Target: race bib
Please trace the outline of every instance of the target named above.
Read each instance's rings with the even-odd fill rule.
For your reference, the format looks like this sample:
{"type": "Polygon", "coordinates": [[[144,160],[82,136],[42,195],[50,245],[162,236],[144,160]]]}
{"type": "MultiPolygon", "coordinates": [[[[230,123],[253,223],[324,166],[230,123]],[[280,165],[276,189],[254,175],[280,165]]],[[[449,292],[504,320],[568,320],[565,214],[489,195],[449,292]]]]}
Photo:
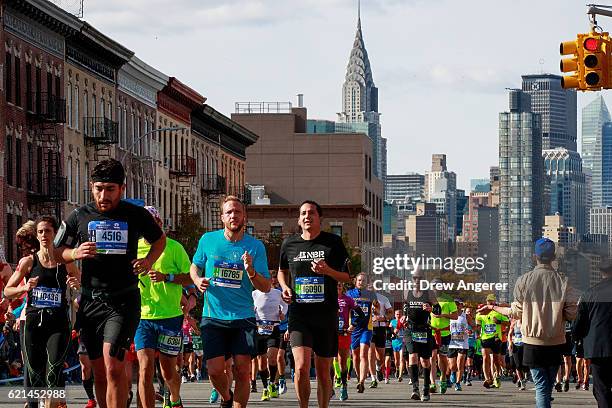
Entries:
{"type": "Polygon", "coordinates": [[[264,320],[258,320],[257,322],[257,326],[258,334],[263,335],[271,335],[277,322],[264,320]]]}
{"type": "Polygon", "coordinates": [[[342,316],[338,316],[338,330],[342,332],[343,330],[344,332],[344,324],[345,324],[344,320],[342,316]]]}
{"type": "Polygon", "coordinates": [[[243,273],[243,265],[242,263],[226,261],[215,261],[213,269],[213,280],[216,286],[239,289],[242,285],[243,273]]]}
{"type": "Polygon", "coordinates": [[[365,301],[356,301],[357,305],[361,308],[366,317],[368,317],[370,314],[370,303],[365,301]]]}
{"type": "Polygon", "coordinates": [[[165,333],[161,333],[158,338],[158,350],[163,353],[172,356],[178,355],[181,349],[181,336],[173,336],[169,334],[165,333]]]}
{"type": "Polygon", "coordinates": [[[484,326],[485,334],[489,335],[492,334],[496,333],[497,329],[497,325],[495,324],[485,324],[484,326]]]}
{"type": "Polygon", "coordinates": [[[522,337],[522,333],[515,333],[513,339],[513,341],[514,345],[518,346],[522,346],[523,344],[522,337]]]}
{"type": "Polygon", "coordinates": [[[193,338],[193,349],[196,350],[203,350],[203,345],[201,336],[196,336],[194,337],[193,338]]]}
{"type": "Polygon", "coordinates": [[[460,343],[464,341],[465,339],[465,337],[463,333],[455,333],[451,334],[451,341],[460,343]]]}
{"type": "Polygon", "coordinates": [[[32,290],[32,306],[39,308],[56,308],[61,306],[62,292],[60,288],[51,288],[40,286],[36,287],[32,290]]]}
{"type": "Polygon", "coordinates": [[[183,335],[183,344],[186,345],[190,343],[191,341],[191,337],[188,335],[183,335]]]}
{"type": "Polygon", "coordinates": [[[128,223],[124,221],[114,221],[90,221],[88,224],[89,242],[96,242],[96,250],[98,254],[126,254],[128,246],[128,223]]]}
{"type": "Polygon", "coordinates": [[[427,332],[412,332],[412,338],[413,342],[420,343],[427,343],[428,341],[428,339],[427,332]]]}
{"type": "Polygon", "coordinates": [[[324,277],[315,276],[311,277],[295,277],[295,285],[296,301],[299,303],[319,303],[324,301],[324,277]]]}

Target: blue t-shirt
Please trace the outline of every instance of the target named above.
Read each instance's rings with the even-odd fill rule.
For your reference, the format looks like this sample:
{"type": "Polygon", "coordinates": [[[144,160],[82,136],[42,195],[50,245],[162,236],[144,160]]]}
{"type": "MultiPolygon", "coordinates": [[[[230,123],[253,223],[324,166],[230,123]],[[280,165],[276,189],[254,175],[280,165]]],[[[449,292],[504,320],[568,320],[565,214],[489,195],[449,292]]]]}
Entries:
{"type": "Polygon", "coordinates": [[[354,299],[357,306],[361,308],[366,318],[361,320],[355,311],[351,309],[351,321],[357,330],[372,330],[372,318],[371,314],[373,301],[376,300],[376,295],[374,292],[364,289],[353,288],[346,292],[346,295],[354,299]]]}
{"type": "Polygon", "coordinates": [[[254,287],[249,279],[241,258],[245,251],[252,255],[255,271],[264,277],[270,278],[265,247],[262,242],[245,233],[241,241],[231,242],[224,237],[224,230],[219,230],[204,234],[200,239],[197,250],[193,258],[193,263],[204,271],[203,277],[211,279],[211,283],[204,294],[203,309],[202,317],[224,320],[233,320],[251,318],[255,318],[252,294],[254,287]]]}

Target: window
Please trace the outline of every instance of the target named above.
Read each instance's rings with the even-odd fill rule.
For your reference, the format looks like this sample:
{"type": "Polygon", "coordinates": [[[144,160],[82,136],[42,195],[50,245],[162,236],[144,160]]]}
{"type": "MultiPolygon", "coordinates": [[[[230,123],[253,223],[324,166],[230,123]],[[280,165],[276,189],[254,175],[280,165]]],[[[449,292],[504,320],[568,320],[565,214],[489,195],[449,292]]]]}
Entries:
{"type": "Polygon", "coordinates": [[[73,190],[72,169],[72,158],[68,156],[66,170],[68,188],[67,195],[67,200],[70,202],[74,201],[73,200],[73,196],[72,194],[73,190]]]}
{"type": "Polygon", "coordinates": [[[342,227],[341,225],[334,225],[336,226],[331,226],[331,231],[332,233],[341,237],[342,237],[343,234],[342,227]]]}
{"type": "MultiPolygon", "coordinates": [[[[61,96],[61,79],[59,75],[56,75],[55,78],[55,94],[59,99],[61,96]]],[[[50,78],[49,79],[50,81],[50,78]]]]}
{"type": "Polygon", "coordinates": [[[36,191],[40,192],[42,191],[42,187],[43,179],[42,181],[43,167],[43,151],[41,146],[40,145],[37,149],[37,178],[36,191]]]}
{"type": "Polygon", "coordinates": [[[12,102],[12,80],[13,76],[12,69],[12,54],[6,51],[5,58],[5,84],[6,102],[12,102]]]}
{"type": "Polygon", "coordinates": [[[246,228],[246,232],[251,235],[254,235],[255,231],[255,227],[251,225],[247,225],[246,228]]]}
{"type": "Polygon", "coordinates": [[[80,203],[80,193],[81,189],[80,188],[81,186],[80,181],[81,183],[80,176],[80,160],[76,158],[75,165],[75,202],[80,203]]]}
{"type": "MultiPolygon", "coordinates": [[[[47,98],[50,98],[52,94],[53,90],[53,77],[51,72],[47,72],[47,84],[46,82],[47,88],[47,98]]],[[[56,92],[59,92],[59,90],[56,90],[56,92]]]]}
{"type": "Polygon", "coordinates": [[[78,130],[79,128],[79,90],[78,86],[75,85],[74,90],[74,100],[73,98],[74,104],[74,128],[78,130]]]}
{"type": "Polygon", "coordinates": [[[6,245],[5,249],[6,253],[5,256],[7,262],[12,263],[14,261],[13,257],[14,235],[13,219],[12,214],[6,213],[6,234],[5,241],[6,245]]]}
{"type": "Polygon", "coordinates": [[[106,117],[105,112],[105,102],[104,98],[100,98],[100,115],[102,118],[106,117]]]}
{"type": "Polygon", "coordinates": [[[21,106],[21,77],[20,62],[20,58],[17,56],[15,56],[14,66],[15,72],[15,103],[17,106],[21,106]]]}
{"type": "Polygon", "coordinates": [[[32,101],[32,70],[31,63],[27,62],[26,63],[26,73],[25,71],[26,77],[26,108],[28,111],[32,111],[32,106],[33,108],[32,101]]]}
{"type": "Polygon", "coordinates": [[[12,135],[7,135],[6,140],[6,145],[5,149],[6,155],[6,181],[8,185],[13,185],[13,154],[12,139],[12,135]]]}
{"type": "Polygon", "coordinates": [[[282,233],[282,226],[271,226],[270,229],[270,235],[273,237],[280,237],[282,233]]]}
{"type": "Polygon", "coordinates": [[[67,125],[68,127],[72,127],[72,99],[73,95],[72,90],[72,84],[69,82],[67,85],[67,91],[66,89],[67,99],[67,125]]]}
{"type": "MultiPolygon", "coordinates": [[[[88,93],[85,89],[83,95],[83,112],[84,118],[86,118],[89,116],[89,102],[88,93]]],[[[85,135],[89,134],[88,133],[88,124],[86,120],[87,119],[84,119],[84,128],[83,130],[85,135]]]]}
{"type": "Polygon", "coordinates": [[[35,109],[36,107],[35,112],[41,112],[42,106],[41,98],[42,90],[41,68],[37,66],[36,69],[35,79],[36,83],[36,88],[35,109]]]}
{"type": "Polygon", "coordinates": [[[16,187],[21,189],[22,185],[22,168],[21,170],[22,162],[21,164],[22,158],[21,138],[17,138],[16,140],[15,147],[15,167],[16,183],[16,187]]]}
{"type": "Polygon", "coordinates": [[[27,190],[32,192],[33,188],[33,168],[34,158],[33,147],[32,143],[28,143],[27,146],[27,164],[28,168],[27,173],[27,190]]]}

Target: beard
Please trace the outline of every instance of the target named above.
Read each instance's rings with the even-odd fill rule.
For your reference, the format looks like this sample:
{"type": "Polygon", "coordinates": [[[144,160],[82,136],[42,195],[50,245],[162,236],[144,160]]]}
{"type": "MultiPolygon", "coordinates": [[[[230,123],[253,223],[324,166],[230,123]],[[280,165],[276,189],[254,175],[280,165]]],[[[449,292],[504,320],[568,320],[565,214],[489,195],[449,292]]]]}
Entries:
{"type": "Polygon", "coordinates": [[[233,232],[237,232],[241,231],[244,227],[244,222],[242,222],[236,225],[232,225],[231,223],[228,223],[225,227],[229,230],[233,232]]]}

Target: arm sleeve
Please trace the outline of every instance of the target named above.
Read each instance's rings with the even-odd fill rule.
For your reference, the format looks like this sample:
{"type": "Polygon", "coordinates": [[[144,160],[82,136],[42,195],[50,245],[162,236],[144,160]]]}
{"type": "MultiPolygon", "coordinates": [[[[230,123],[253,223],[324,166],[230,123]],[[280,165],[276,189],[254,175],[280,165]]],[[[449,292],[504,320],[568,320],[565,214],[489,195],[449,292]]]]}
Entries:
{"type": "Polygon", "coordinates": [[[157,224],[150,213],[142,207],[137,207],[139,212],[140,212],[139,216],[141,217],[141,231],[142,235],[149,243],[153,243],[162,237],[163,233],[161,229],[157,224]]]}
{"type": "Polygon", "coordinates": [[[206,233],[200,239],[192,262],[199,268],[204,270],[206,265],[207,258],[205,250],[206,240],[206,233]]]}

